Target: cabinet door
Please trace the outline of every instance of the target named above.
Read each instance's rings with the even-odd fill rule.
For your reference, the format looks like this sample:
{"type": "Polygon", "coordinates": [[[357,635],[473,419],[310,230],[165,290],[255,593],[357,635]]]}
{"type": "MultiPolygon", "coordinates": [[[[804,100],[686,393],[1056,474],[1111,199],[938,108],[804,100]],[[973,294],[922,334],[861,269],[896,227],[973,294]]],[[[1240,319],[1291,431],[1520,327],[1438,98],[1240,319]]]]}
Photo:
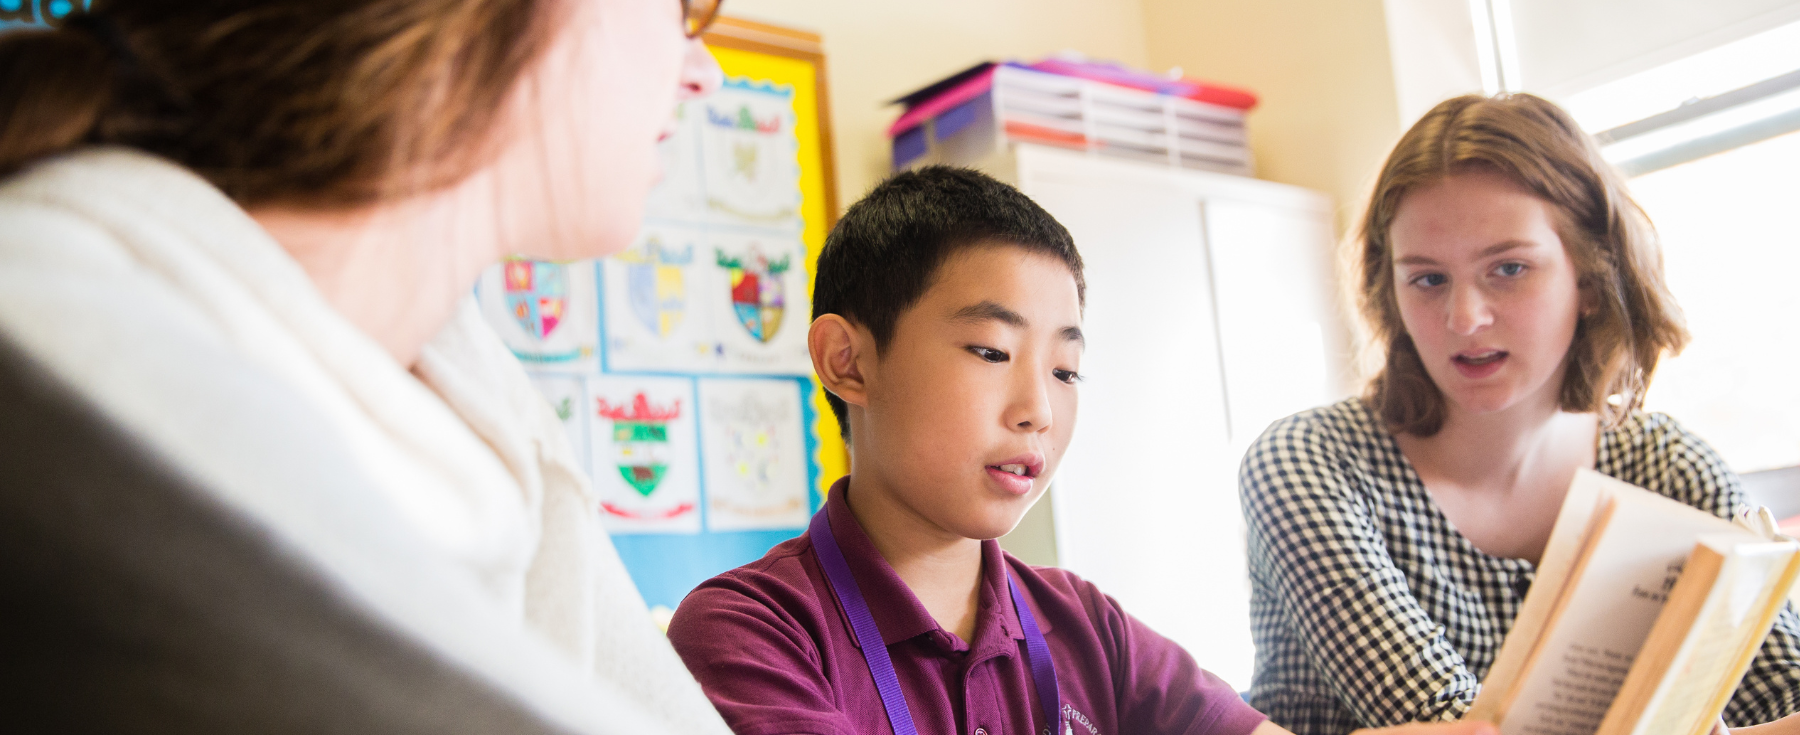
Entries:
{"type": "Polygon", "coordinates": [[[1348,363],[1348,346],[1336,308],[1331,249],[1332,239],[1328,207],[1308,206],[1307,200],[1287,201],[1216,195],[1205,200],[1205,229],[1215,277],[1218,324],[1232,446],[1242,452],[1275,420],[1337,399],[1341,392],[1343,365],[1348,363]]]}
{"type": "Polygon", "coordinates": [[[1240,513],[1234,477],[1239,458],[1231,453],[1201,201],[1163,172],[1136,173],[1133,165],[1099,176],[1087,168],[1061,169],[1040,161],[1022,176],[1021,187],[1069,229],[1086,263],[1087,303],[1083,328],[1087,338],[1078,426],[1051,493],[1059,564],[1095,582],[1134,615],[1187,648],[1204,665],[1239,688],[1248,688],[1252,657],[1240,513]]]}

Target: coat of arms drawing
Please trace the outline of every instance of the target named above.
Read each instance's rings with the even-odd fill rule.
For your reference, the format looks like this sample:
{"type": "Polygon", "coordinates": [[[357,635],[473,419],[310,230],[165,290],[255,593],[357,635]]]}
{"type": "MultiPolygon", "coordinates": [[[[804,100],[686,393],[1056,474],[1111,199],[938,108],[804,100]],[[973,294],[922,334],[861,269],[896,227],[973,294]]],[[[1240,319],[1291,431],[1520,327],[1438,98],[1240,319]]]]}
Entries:
{"type": "Polygon", "coordinates": [[[661,338],[667,338],[679,327],[687,312],[688,300],[684,268],[693,262],[693,245],[678,252],[663,244],[660,239],[652,236],[641,250],[633,249],[619,255],[618,260],[625,264],[628,301],[632,313],[647,330],[661,338]]]}
{"type": "Polygon", "coordinates": [[[602,502],[602,510],[613,515],[640,520],[669,519],[695,511],[696,507],[693,502],[677,502],[671,505],[656,502],[655,495],[669,471],[673,460],[671,446],[670,423],[682,415],[682,407],[679,399],[664,405],[654,405],[642,391],[635,393],[629,404],[612,404],[604,398],[597,398],[596,416],[611,421],[612,465],[626,485],[648,504],[636,503],[631,507],[621,503],[602,502]]]}
{"type": "Polygon", "coordinates": [[[569,293],[569,277],[563,266],[557,264],[530,260],[509,260],[504,263],[504,298],[508,310],[528,334],[539,340],[547,339],[563,320],[566,313],[569,293]]]}
{"type": "Polygon", "coordinates": [[[726,255],[724,251],[715,251],[717,265],[727,271],[732,310],[741,326],[758,342],[767,343],[773,338],[781,326],[786,302],[783,276],[791,266],[790,256],[771,261],[753,246],[747,255],[734,257],[726,255]]]}

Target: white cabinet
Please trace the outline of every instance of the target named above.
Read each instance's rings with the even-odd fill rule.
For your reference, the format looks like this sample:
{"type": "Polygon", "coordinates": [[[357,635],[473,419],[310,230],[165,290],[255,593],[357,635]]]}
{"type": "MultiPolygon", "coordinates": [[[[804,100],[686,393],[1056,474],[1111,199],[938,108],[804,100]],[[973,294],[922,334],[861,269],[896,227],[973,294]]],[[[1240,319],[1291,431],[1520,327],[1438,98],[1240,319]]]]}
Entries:
{"type": "MultiPolygon", "coordinates": [[[[1077,430],[1050,494],[1056,562],[1098,584],[1141,620],[1187,647],[1200,663],[1241,689],[1248,689],[1252,663],[1242,525],[1234,478],[1244,449],[1272,420],[1340,397],[1348,343],[1334,293],[1330,201],[1316,192],[1265,181],[1114,160],[1046,148],[1019,146],[1009,154],[988,159],[981,168],[1018,185],[1069,228],[1086,263],[1087,303],[1083,328],[1088,340],[1077,430]]],[[[1010,549],[1030,540],[1008,538],[1010,549]]]]}

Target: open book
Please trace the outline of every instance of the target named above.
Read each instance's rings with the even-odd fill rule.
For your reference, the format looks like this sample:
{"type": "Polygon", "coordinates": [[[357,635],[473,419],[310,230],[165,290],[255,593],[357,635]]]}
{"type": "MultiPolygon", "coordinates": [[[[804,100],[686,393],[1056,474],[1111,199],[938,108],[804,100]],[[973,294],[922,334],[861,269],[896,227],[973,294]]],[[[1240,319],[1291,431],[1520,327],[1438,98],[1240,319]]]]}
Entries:
{"type": "Polygon", "coordinates": [[[1503,735],[1704,735],[1718,717],[1760,647],[1800,568],[1800,544],[1776,532],[1772,521],[1753,522],[1757,531],[1595,472],[1582,469],[1572,484],[1538,568],[1536,578],[1467,718],[1495,723],[1503,735]]]}

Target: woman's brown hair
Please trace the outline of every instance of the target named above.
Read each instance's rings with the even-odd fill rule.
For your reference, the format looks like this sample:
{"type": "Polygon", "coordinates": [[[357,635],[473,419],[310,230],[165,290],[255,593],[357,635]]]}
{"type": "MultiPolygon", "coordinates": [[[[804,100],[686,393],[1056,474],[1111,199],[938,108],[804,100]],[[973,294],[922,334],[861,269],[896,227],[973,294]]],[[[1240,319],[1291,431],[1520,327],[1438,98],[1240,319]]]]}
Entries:
{"type": "Polygon", "coordinates": [[[116,144],[138,148],[184,165],[209,180],[242,205],[353,206],[451,183],[470,173],[495,152],[495,133],[516,83],[546,48],[555,20],[552,0],[95,0],[90,10],[53,28],[0,34],[0,177],[46,157],[86,144],[116,144]]]}
{"type": "Polygon", "coordinates": [[[1623,177],[1602,158],[1597,146],[1566,112],[1544,99],[1525,93],[1493,97],[1463,96],[1440,103],[1407,131],[1384,164],[1359,229],[1353,265],[1359,309],[1370,332],[1371,346],[1385,352],[1385,363],[1368,385],[1366,398],[1392,431],[1429,437],[1441,429],[1446,413],[1443,395],[1431,380],[1403,324],[1397,300],[1390,229],[1401,201],[1409,191],[1463,171],[1483,169],[1500,173],[1552,205],[1560,238],[1578,274],[1584,308],[1566,358],[1558,404],[1565,411],[1598,413],[1610,427],[1641,406],[1645,390],[1663,352],[1676,353],[1688,340],[1681,313],[1664,281],[1660,246],[1646,215],[1627,193],[1623,177]]]}

